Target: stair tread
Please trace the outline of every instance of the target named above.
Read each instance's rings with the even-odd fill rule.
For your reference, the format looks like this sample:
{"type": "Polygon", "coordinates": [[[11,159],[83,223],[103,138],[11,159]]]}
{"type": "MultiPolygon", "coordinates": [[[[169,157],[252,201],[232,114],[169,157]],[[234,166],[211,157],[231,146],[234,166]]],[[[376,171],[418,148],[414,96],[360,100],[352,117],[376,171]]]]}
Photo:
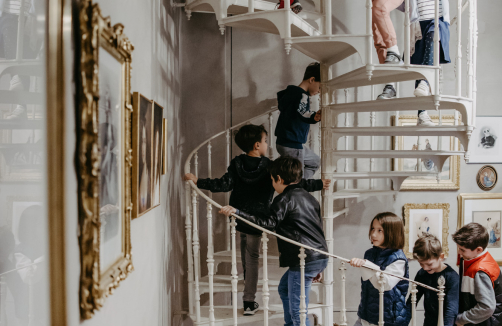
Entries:
{"type": "MultiPolygon", "coordinates": [[[[229,250],[225,251],[215,252],[213,256],[215,259],[220,258],[231,258],[232,253],[231,250],[229,250]]],[[[267,260],[279,260],[279,256],[275,255],[268,254],[267,260]]],[[[240,257],[241,259],[241,254],[239,249],[236,253],[237,260],[239,261],[240,257]]],[[[263,257],[261,253],[260,254],[260,259],[263,259],[263,257]]]]}
{"type": "Polygon", "coordinates": [[[335,127],[331,128],[332,131],[338,133],[356,133],[372,131],[375,132],[455,132],[455,131],[459,132],[466,131],[473,128],[472,127],[461,125],[453,126],[455,125],[444,125],[440,126],[434,126],[430,127],[424,126],[386,126],[364,127],[335,127]]]}
{"type": "Polygon", "coordinates": [[[393,195],[397,193],[397,191],[393,190],[373,190],[353,189],[348,189],[339,191],[333,193],[333,199],[353,198],[364,197],[383,195],[393,195]]]}
{"type": "Polygon", "coordinates": [[[397,82],[421,79],[427,79],[431,82],[433,81],[426,77],[435,71],[437,68],[430,66],[425,66],[411,65],[407,67],[403,65],[389,65],[376,64],[372,73],[371,79],[368,78],[367,71],[365,66],[356,69],[340,76],[338,76],[326,82],[326,85],[336,88],[346,88],[357,87],[381,84],[385,84],[391,82],[397,82]]]}
{"type": "Polygon", "coordinates": [[[436,174],[436,172],[411,171],[410,171],[378,171],[374,172],[344,172],[334,173],[330,176],[334,179],[349,178],[353,179],[364,178],[378,178],[397,177],[401,177],[426,176],[432,174],[436,174]]]}
{"type": "Polygon", "coordinates": [[[273,21],[278,20],[277,18],[288,14],[291,22],[291,36],[294,37],[303,36],[320,35],[319,31],[305,20],[292,12],[289,8],[285,9],[280,9],[268,11],[263,11],[238,15],[230,17],[224,18],[219,22],[226,26],[243,28],[260,32],[275,34],[279,34],[279,31],[273,21]]]}
{"type": "Polygon", "coordinates": [[[335,150],[331,151],[325,151],[342,157],[353,157],[362,158],[366,157],[371,158],[385,158],[389,157],[394,158],[415,158],[437,156],[450,156],[465,155],[464,151],[430,150],[335,150]]]}
{"type": "MultiPolygon", "coordinates": [[[[186,5],[186,9],[190,10],[193,12],[214,12],[214,7],[228,8],[227,13],[229,15],[234,15],[243,14],[248,12],[248,0],[201,0],[197,1],[194,1],[186,5]]],[[[274,10],[277,4],[272,2],[259,0],[254,0],[255,11],[274,10]]]]}
{"type": "Polygon", "coordinates": [[[303,53],[313,59],[320,62],[330,65],[340,61],[358,52],[350,42],[359,42],[367,36],[365,35],[344,35],[323,35],[307,37],[300,37],[292,38],[292,47],[303,53]]]}

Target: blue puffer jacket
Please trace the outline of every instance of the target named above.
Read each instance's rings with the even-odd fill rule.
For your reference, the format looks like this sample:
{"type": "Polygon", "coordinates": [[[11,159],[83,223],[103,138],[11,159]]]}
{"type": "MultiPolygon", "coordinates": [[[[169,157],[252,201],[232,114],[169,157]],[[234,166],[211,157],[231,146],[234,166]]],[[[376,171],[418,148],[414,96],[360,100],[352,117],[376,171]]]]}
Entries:
{"type": "MultiPolygon", "coordinates": [[[[410,309],[406,307],[406,298],[409,282],[401,280],[391,291],[386,291],[384,295],[384,318],[385,326],[406,326],[409,324],[411,317],[410,309]]],[[[379,291],[372,284],[370,280],[362,281],[361,300],[358,311],[358,316],[369,323],[377,325],[379,320],[379,291]]],[[[404,277],[409,278],[409,270],[407,258],[402,250],[388,249],[383,249],[374,247],[366,251],[363,258],[379,266],[383,271],[388,266],[398,260],[405,260],[406,264],[404,277]]]]}

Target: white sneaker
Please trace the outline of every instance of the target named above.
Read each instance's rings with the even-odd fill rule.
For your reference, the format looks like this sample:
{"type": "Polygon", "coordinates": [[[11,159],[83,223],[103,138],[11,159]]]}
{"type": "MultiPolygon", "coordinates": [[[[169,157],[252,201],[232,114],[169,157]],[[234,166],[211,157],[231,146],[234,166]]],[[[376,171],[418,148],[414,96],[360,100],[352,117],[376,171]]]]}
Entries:
{"type": "Polygon", "coordinates": [[[427,111],[424,111],[419,114],[417,122],[417,126],[426,126],[430,127],[431,126],[435,126],[435,125],[429,116],[428,117],[427,111]]]}
{"type": "Polygon", "coordinates": [[[430,87],[423,79],[418,85],[414,91],[414,96],[418,97],[423,96],[431,96],[430,87]]]}

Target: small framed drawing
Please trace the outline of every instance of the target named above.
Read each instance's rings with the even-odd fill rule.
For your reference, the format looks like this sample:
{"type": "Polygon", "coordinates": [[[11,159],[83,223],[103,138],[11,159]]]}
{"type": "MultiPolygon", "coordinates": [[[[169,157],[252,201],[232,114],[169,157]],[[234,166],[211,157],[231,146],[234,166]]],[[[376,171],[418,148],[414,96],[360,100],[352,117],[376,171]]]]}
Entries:
{"type": "Polygon", "coordinates": [[[502,214],[502,193],[479,193],[475,194],[460,194],[458,197],[458,220],[457,229],[469,223],[474,222],[481,224],[487,229],[489,236],[488,250],[499,265],[502,265],[502,251],[501,236],[502,214]]]}
{"type": "Polygon", "coordinates": [[[152,153],[153,151],[152,159],[153,164],[152,175],[152,208],[160,205],[160,177],[162,169],[162,148],[163,136],[162,132],[163,128],[163,107],[158,104],[159,103],[154,102],[153,109],[154,107],[153,114],[153,146],[152,153]]]}
{"type": "Polygon", "coordinates": [[[450,209],[450,205],[447,203],[423,204],[413,204],[409,203],[404,205],[405,237],[405,245],[404,252],[409,259],[413,259],[413,248],[416,241],[419,237],[427,234],[431,234],[437,237],[440,241],[442,245],[444,255],[447,257],[449,252],[448,245],[448,217],[450,209]]]}
{"type": "MultiPolygon", "coordinates": [[[[434,165],[431,161],[424,161],[416,159],[393,159],[393,171],[411,171],[434,172],[429,175],[410,177],[405,180],[402,185],[400,190],[410,190],[414,191],[419,190],[456,190],[460,189],[460,156],[452,156],[446,161],[440,174],[440,182],[437,181],[437,176],[434,165]]],[[[460,147],[460,142],[455,140],[455,137],[437,137],[397,136],[393,138],[393,145],[394,149],[403,150],[458,150],[460,147]]],[[[391,125],[398,126],[416,126],[417,122],[417,115],[413,116],[399,116],[397,120],[395,116],[392,117],[391,125]]],[[[442,125],[449,126],[455,125],[455,120],[453,115],[446,115],[442,117],[442,125]]],[[[431,116],[432,121],[437,125],[439,124],[439,116],[431,116]]]]}
{"type": "Polygon", "coordinates": [[[496,171],[493,167],[489,165],[485,165],[479,170],[477,175],[476,178],[477,183],[481,190],[488,191],[494,188],[497,182],[498,177],[496,171]]]}
{"type": "Polygon", "coordinates": [[[469,149],[469,159],[468,163],[502,163],[502,140],[498,138],[502,136],[502,131],[500,127],[502,124],[502,116],[494,116],[490,117],[476,117],[476,127],[473,132],[471,137],[469,149]]]}
{"type": "Polygon", "coordinates": [[[163,138],[162,136],[163,141],[162,148],[162,173],[163,175],[167,174],[168,160],[168,121],[165,117],[163,120],[162,132],[163,138]]]}
{"type": "Polygon", "coordinates": [[[134,91],[132,100],[133,104],[133,128],[132,126],[133,137],[132,141],[133,147],[133,165],[132,188],[133,204],[132,217],[133,219],[142,215],[152,209],[152,188],[153,146],[152,142],[153,128],[153,101],[134,91]]]}

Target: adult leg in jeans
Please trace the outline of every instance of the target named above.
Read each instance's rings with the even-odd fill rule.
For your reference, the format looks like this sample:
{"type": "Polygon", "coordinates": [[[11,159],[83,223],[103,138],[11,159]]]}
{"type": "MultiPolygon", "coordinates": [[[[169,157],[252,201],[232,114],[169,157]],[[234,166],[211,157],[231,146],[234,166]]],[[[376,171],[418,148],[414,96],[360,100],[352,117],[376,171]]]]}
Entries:
{"type": "Polygon", "coordinates": [[[246,234],[246,249],[245,253],[246,269],[246,279],[243,296],[243,301],[254,302],[256,296],[258,279],[259,269],[259,252],[261,241],[261,235],[256,235],[246,234]]]}
{"type": "Polygon", "coordinates": [[[314,152],[310,149],[304,146],[303,151],[303,159],[304,169],[303,178],[306,179],[311,179],[319,168],[320,166],[320,157],[314,152]]]}
{"type": "MultiPolygon", "coordinates": [[[[289,268],[289,270],[282,276],[279,286],[279,294],[283,303],[284,310],[285,326],[300,326],[300,306],[301,284],[301,276],[300,267],[289,268]],[[289,312],[287,307],[289,303],[289,312]],[[287,292],[285,289],[287,286],[287,292]]],[[[308,307],[309,299],[309,294],[313,278],[315,277],[327,267],[328,259],[319,260],[305,263],[305,286],[306,304],[308,307]]],[[[307,314],[306,325],[310,326],[310,322],[307,314]]]]}
{"type": "Polygon", "coordinates": [[[372,16],[375,47],[376,47],[380,62],[381,64],[385,60],[387,49],[393,46],[397,45],[397,39],[394,27],[390,17],[390,12],[400,6],[403,2],[403,0],[373,0],[372,16]]]}

